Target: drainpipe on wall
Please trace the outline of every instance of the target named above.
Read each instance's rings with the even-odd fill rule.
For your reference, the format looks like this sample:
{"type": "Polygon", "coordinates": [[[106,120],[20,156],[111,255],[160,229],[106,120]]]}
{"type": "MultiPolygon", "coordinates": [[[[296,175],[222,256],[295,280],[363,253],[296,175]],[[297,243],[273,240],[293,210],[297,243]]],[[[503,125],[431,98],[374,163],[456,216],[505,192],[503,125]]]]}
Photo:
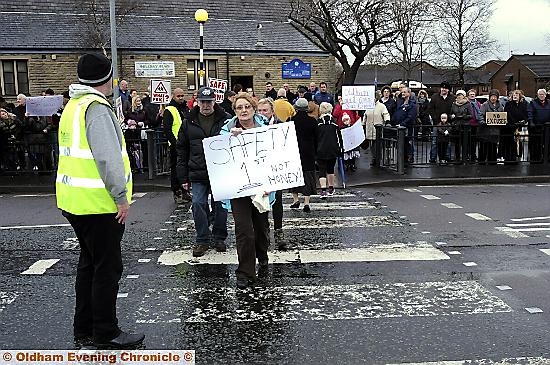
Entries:
{"type": "Polygon", "coordinates": [[[233,86],[231,83],[229,72],[230,72],[229,59],[229,51],[227,51],[225,52],[226,58],[226,75],[227,77],[228,85],[230,85],[228,90],[232,90],[233,86]]]}

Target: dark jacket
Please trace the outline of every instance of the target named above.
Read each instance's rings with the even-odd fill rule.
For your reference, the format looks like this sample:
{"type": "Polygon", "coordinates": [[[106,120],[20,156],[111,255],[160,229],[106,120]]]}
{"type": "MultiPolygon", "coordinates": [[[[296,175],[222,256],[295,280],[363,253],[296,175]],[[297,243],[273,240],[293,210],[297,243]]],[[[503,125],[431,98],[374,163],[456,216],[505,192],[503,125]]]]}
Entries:
{"type": "Polygon", "coordinates": [[[316,159],[334,159],[343,154],[343,142],[341,132],[339,127],[335,120],[331,115],[325,114],[318,119],[317,130],[317,150],[316,159]]]}
{"type": "Polygon", "coordinates": [[[306,111],[298,111],[296,115],[292,119],[295,123],[296,132],[301,162],[303,171],[315,171],[315,155],[317,148],[317,135],[316,131],[317,127],[317,120],[309,116],[306,111]]]}
{"type": "MultiPolygon", "coordinates": [[[[172,113],[166,110],[165,110],[163,114],[163,127],[165,134],[166,138],[170,141],[171,146],[176,146],[177,142],[176,137],[172,134],[173,118],[172,113]]],[[[168,106],[173,106],[177,108],[180,114],[182,121],[186,119],[188,115],[187,103],[183,102],[182,104],[178,104],[175,100],[171,100],[168,106]]]]}
{"type": "Polygon", "coordinates": [[[273,87],[270,91],[266,91],[264,95],[265,95],[266,98],[271,98],[273,100],[277,99],[277,89],[276,91],[273,87]]]}
{"type": "Polygon", "coordinates": [[[478,128],[477,134],[479,139],[493,143],[497,143],[500,135],[501,130],[502,126],[496,126],[486,125],[486,112],[500,112],[504,111],[502,104],[497,100],[496,104],[492,104],[489,100],[482,104],[480,111],[482,120],[478,128]]]}
{"type": "Polygon", "coordinates": [[[319,92],[314,96],[314,100],[319,106],[322,102],[326,102],[334,106],[334,98],[330,93],[326,92],[319,92]]]}
{"type": "Polygon", "coordinates": [[[394,126],[400,125],[404,127],[411,128],[415,125],[417,110],[416,103],[410,99],[409,99],[408,103],[403,104],[399,106],[396,110],[396,112],[392,115],[391,120],[391,124],[394,126]]]}
{"type": "Polygon", "coordinates": [[[424,125],[428,125],[431,124],[430,121],[429,114],[428,109],[429,111],[429,101],[425,98],[419,98],[421,97],[417,98],[418,118],[420,120],[420,124],[424,125]]]}
{"type": "Polygon", "coordinates": [[[504,111],[507,112],[507,127],[517,128],[517,127],[522,125],[528,121],[528,103],[524,100],[517,102],[512,100],[505,103],[504,111]]]}
{"type": "Polygon", "coordinates": [[[394,98],[390,97],[387,101],[383,102],[383,103],[386,107],[391,118],[395,112],[397,107],[397,103],[394,98]]]}
{"type": "Polygon", "coordinates": [[[451,121],[451,125],[456,127],[460,127],[465,125],[469,125],[472,115],[472,107],[470,101],[464,98],[464,104],[459,104],[455,101],[451,108],[451,115],[449,116],[451,121]]]}
{"type": "Polygon", "coordinates": [[[530,127],[543,125],[546,123],[550,123],[550,100],[547,99],[543,106],[538,98],[531,100],[529,105],[528,112],[528,119],[530,127]]]}
{"type": "Polygon", "coordinates": [[[434,93],[431,98],[428,111],[432,119],[433,124],[436,125],[441,122],[440,118],[442,113],[446,113],[450,117],[451,113],[451,109],[455,99],[454,95],[449,93],[445,99],[438,93],[434,93]]]}
{"type": "Polygon", "coordinates": [[[236,115],[232,107],[232,103],[229,99],[225,98],[224,99],[219,105],[224,109],[226,113],[231,114],[229,115],[234,116],[236,115]]]}
{"type": "MultiPolygon", "coordinates": [[[[179,182],[182,184],[186,182],[209,182],[207,168],[202,141],[205,138],[218,135],[226,121],[231,116],[224,111],[219,105],[215,104],[214,109],[215,122],[210,131],[206,131],[198,124],[199,110],[198,105],[190,111],[188,117],[184,119],[181,127],[179,131],[176,147],[177,153],[177,174],[179,182]]],[[[188,108],[185,104],[183,108],[188,108]]]]}

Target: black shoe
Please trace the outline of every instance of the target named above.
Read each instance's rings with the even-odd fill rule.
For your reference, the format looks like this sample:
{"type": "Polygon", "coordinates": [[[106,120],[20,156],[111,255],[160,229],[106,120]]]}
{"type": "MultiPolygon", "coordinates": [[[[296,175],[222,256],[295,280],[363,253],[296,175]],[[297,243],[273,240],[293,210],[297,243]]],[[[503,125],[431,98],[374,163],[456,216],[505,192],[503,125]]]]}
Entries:
{"type": "Polygon", "coordinates": [[[208,245],[200,244],[193,248],[192,255],[194,257],[200,257],[202,256],[208,251],[209,247],[208,245]]]}
{"type": "Polygon", "coordinates": [[[215,250],[218,252],[225,252],[227,251],[227,247],[224,241],[217,241],[214,245],[215,250]]]}
{"type": "Polygon", "coordinates": [[[74,343],[75,349],[84,349],[82,348],[90,349],[91,347],[95,347],[94,343],[93,336],[89,335],[91,336],[75,337],[74,339],[74,343]]]}
{"type": "Polygon", "coordinates": [[[298,201],[293,203],[290,206],[290,208],[294,209],[298,209],[300,205],[300,202],[298,201]]]}
{"type": "Polygon", "coordinates": [[[267,258],[266,259],[260,260],[258,261],[259,269],[267,269],[268,267],[269,262],[267,258]]]}
{"type": "Polygon", "coordinates": [[[259,261],[258,268],[257,276],[262,278],[267,276],[268,274],[268,259],[263,260],[259,261]]]}
{"type": "Polygon", "coordinates": [[[308,213],[312,210],[310,209],[309,205],[304,205],[303,212],[308,213]]]}
{"type": "Polygon", "coordinates": [[[183,197],[181,191],[177,191],[179,192],[174,192],[173,195],[174,203],[177,205],[183,204],[184,202],[183,197]]]}
{"type": "Polygon", "coordinates": [[[236,284],[237,288],[240,289],[245,289],[248,287],[253,285],[253,282],[247,278],[245,277],[237,277],[236,284]]]}
{"type": "Polygon", "coordinates": [[[184,203],[188,203],[192,201],[192,196],[189,191],[190,190],[183,190],[181,196],[184,203]]]}
{"type": "Polygon", "coordinates": [[[275,229],[274,236],[274,240],[278,250],[284,250],[287,248],[287,244],[284,238],[284,235],[282,229],[275,229]]]}
{"type": "Polygon", "coordinates": [[[127,333],[121,330],[121,333],[115,338],[109,341],[103,342],[99,341],[94,344],[100,349],[132,349],[140,346],[145,338],[145,334],[135,334],[127,333]]]}

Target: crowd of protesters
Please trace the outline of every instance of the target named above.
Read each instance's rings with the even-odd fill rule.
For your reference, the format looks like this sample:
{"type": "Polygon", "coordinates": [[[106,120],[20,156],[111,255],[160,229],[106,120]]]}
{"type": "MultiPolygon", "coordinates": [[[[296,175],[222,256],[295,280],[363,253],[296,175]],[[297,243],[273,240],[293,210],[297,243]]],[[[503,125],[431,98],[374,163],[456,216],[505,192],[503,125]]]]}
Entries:
{"type": "MultiPolygon", "coordinates": [[[[283,122],[295,118],[297,101],[302,97],[307,103],[307,116],[326,124],[328,113],[340,129],[349,128],[359,121],[365,127],[366,139],[361,148],[368,149],[376,137],[374,126],[379,125],[402,126],[406,128],[406,162],[420,161],[422,157],[415,153],[415,144],[431,141],[428,162],[444,164],[466,160],[479,163],[514,162],[527,159],[527,148],[523,151],[520,144],[529,138],[528,159],[532,162],[542,162],[544,124],[550,122],[550,106],[547,100],[547,92],[543,89],[538,90],[536,98],[528,102],[521,90],[512,90],[507,97],[500,96],[498,90],[491,90],[487,101],[482,104],[476,100],[476,90],[459,90],[452,94],[450,84],[442,81],[439,91],[429,96],[427,90],[421,89],[416,94],[403,82],[395,93],[390,86],[384,86],[376,91],[375,109],[363,111],[343,109],[342,97],[329,92],[327,82],[322,82],[317,86],[313,81],[306,86],[299,86],[294,93],[286,82],[277,90],[271,82],[267,82],[265,93],[258,98],[252,88],[244,88],[238,84],[225,93],[225,97],[220,107],[231,116],[236,116],[231,104],[238,92],[246,92],[256,100],[269,99],[274,112],[274,117],[283,122]],[[487,125],[485,119],[486,112],[507,112],[508,117],[506,126],[487,125]],[[319,110],[322,103],[330,105],[332,111],[319,110]]],[[[0,171],[32,170],[49,172],[55,169],[57,158],[57,129],[63,106],[55,115],[44,117],[29,116],[26,112],[26,96],[20,93],[15,104],[6,102],[4,98],[0,98],[0,171]]],[[[123,105],[124,121],[121,125],[127,140],[127,146],[133,170],[139,174],[147,165],[146,129],[164,130],[166,138],[171,142],[170,155],[172,175],[175,176],[176,157],[175,146],[177,135],[168,132],[173,126],[171,113],[165,113],[164,107],[151,103],[149,94],[129,88],[128,81],[122,80],[118,86],[123,105]]],[[[182,88],[181,93],[181,105],[173,99],[170,105],[175,106],[183,120],[197,104],[197,90],[186,100],[182,88]]],[[[360,155],[360,147],[342,154],[343,166],[346,172],[354,172],[357,168],[357,159],[360,155]]],[[[174,180],[173,189],[180,203],[182,193],[174,180]]],[[[55,95],[53,89],[46,89],[41,95],[55,95]]],[[[68,100],[68,92],[64,92],[64,106],[68,100]]],[[[371,150],[374,159],[376,151],[371,150]]]]}

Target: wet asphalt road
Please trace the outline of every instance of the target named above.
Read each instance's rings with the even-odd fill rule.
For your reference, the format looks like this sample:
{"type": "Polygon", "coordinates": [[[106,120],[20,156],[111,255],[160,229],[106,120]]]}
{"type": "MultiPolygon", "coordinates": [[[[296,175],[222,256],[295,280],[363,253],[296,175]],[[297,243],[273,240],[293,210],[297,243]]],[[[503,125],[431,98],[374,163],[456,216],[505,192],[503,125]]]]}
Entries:
{"type": "MultiPolygon", "coordinates": [[[[123,243],[125,271],[120,285],[119,316],[121,328],[145,332],[147,349],[196,349],[198,363],[227,364],[231,363],[296,364],[414,363],[471,359],[516,362],[518,357],[550,358],[549,325],[550,321],[549,264],[550,210],[547,203],[550,186],[526,185],[348,189],[324,202],[314,197],[311,214],[285,209],[284,233],[290,247],[287,252],[271,252],[269,272],[254,289],[235,291],[234,236],[230,219],[229,251],[226,255],[211,253],[197,261],[188,256],[193,239],[192,217],[187,206],[175,207],[168,192],[154,192],[135,198],[123,243]]],[[[55,207],[54,196],[5,196],[0,197],[0,349],[67,349],[72,347],[71,319],[73,314],[75,277],[78,249],[71,227],[63,226],[30,228],[17,226],[67,224],[55,207]],[[38,260],[58,260],[42,274],[21,274],[38,260]]],[[[285,207],[291,201],[286,194],[285,207]]]]}

